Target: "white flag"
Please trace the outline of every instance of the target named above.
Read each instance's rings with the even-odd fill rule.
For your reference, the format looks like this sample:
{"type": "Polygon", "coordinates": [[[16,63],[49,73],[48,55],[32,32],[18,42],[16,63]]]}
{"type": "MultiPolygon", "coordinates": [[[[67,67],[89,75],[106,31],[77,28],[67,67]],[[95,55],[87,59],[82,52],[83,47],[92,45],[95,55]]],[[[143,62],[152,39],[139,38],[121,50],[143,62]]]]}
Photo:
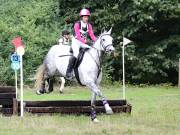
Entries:
{"type": "Polygon", "coordinates": [[[132,41],[124,37],[123,38],[123,46],[124,46],[132,42],[132,41]]]}

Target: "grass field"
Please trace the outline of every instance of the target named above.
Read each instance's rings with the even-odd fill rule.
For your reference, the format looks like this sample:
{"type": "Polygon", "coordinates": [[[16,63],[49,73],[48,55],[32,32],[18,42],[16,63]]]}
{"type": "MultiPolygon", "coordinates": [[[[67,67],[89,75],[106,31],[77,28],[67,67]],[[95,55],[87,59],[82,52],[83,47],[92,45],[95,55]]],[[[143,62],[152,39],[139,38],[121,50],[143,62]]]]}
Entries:
{"type": "MultiPolygon", "coordinates": [[[[82,115],[80,116],[74,116],[55,114],[51,116],[38,116],[27,114],[22,118],[16,116],[10,117],[4,117],[0,115],[0,135],[16,135],[14,134],[23,135],[122,135],[180,135],[180,89],[171,87],[155,87],[150,87],[143,88],[133,87],[127,87],[127,100],[131,103],[133,107],[131,115],[124,114],[102,115],[98,115],[98,117],[101,122],[97,124],[95,124],[90,121],[90,117],[82,115]]],[[[26,89],[25,94],[25,100],[49,100],[72,99],[90,99],[90,93],[88,89],[79,87],[66,87],[64,94],[60,95],[57,89],[52,93],[39,96],[35,95],[35,91],[31,89],[26,89]]],[[[103,87],[103,92],[108,99],[117,99],[122,97],[122,92],[120,95],[120,87],[115,86],[109,87],[103,87]]]]}

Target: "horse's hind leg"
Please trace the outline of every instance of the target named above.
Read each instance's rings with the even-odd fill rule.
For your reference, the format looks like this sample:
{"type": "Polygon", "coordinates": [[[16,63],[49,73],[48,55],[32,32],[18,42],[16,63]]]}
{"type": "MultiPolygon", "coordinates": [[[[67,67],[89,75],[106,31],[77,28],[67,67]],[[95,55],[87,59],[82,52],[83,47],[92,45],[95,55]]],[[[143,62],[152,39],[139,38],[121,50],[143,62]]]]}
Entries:
{"type": "Polygon", "coordinates": [[[60,77],[61,81],[60,86],[60,92],[62,95],[64,87],[65,83],[65,81],[64,77],[60,77]]]}
{"type": "Polygon", "coordinates": [[[47,93],[49,93],[53,91],[53,87],[54,79],[52,78],[47,78],[48,85],[48,89],[47,93]]]}

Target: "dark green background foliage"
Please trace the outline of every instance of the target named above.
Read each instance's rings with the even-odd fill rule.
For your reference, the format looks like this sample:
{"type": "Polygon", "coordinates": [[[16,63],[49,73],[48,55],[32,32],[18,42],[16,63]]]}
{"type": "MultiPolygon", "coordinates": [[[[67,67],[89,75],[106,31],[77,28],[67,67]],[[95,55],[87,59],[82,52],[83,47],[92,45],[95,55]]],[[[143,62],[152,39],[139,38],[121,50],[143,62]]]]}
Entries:
{"type": "Polygon", "coordinates": [[[108,56],[103,56],[105,79],[112,81],[117,81],[122,78],[121,51],[120,43],[122,40],[123,35],[134,41],[126,49],[126,80],[131,83],[162,83],[166,82],[177,83],[178,75],[178,60],[180,57],[180,7],[178,0],[100,0],[58,0],[9,0],[0,0],[0,70],[0,84],[7,85],[13,84],[14,80],[13,72],[10,68],[9,54],[14,50],[11,44],[11,40],[18,35],[22,36],[24,44],[26,45],[26,53],[24,56],[24,62],[26,83],[29,83],[31,78],[33,77],[36,69],[42,62],[45,55],[50,47],[54,44],[56,44],[62,30],[67,29],[71,30],[73,23],[79,19],[79,10],[84,7],[89,8],[92,13],[91,20],[96,35],[100,34],[103,28],[109,29],[112,25],[113,31],[112,35],[114,39],[113,43],[116,48],[116,52],[120,54],[116,59],[108,56]]]}

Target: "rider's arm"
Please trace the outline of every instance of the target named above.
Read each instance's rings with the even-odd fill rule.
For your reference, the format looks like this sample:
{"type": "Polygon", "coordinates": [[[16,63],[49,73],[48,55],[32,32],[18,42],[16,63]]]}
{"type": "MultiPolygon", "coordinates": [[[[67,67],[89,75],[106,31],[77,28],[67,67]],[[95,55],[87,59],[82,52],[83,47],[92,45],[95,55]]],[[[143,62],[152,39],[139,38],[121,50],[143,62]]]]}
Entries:
{"type": "Polygon", "coordinates": [[[89,32],[88,30],[90,38],[95,42],[97,38],[96,37],[93,32],[92,26],[93,25],[89,24],[89,32]]]}
{"type": "Polygon", "coordinates": [[[82,42],[85,43],[87,42],[81,37],[80,30],[80,28],[79,23],[75,23],[74,27],[75,35],[76,35],[76,39],[77,39],[82,42]]]}

